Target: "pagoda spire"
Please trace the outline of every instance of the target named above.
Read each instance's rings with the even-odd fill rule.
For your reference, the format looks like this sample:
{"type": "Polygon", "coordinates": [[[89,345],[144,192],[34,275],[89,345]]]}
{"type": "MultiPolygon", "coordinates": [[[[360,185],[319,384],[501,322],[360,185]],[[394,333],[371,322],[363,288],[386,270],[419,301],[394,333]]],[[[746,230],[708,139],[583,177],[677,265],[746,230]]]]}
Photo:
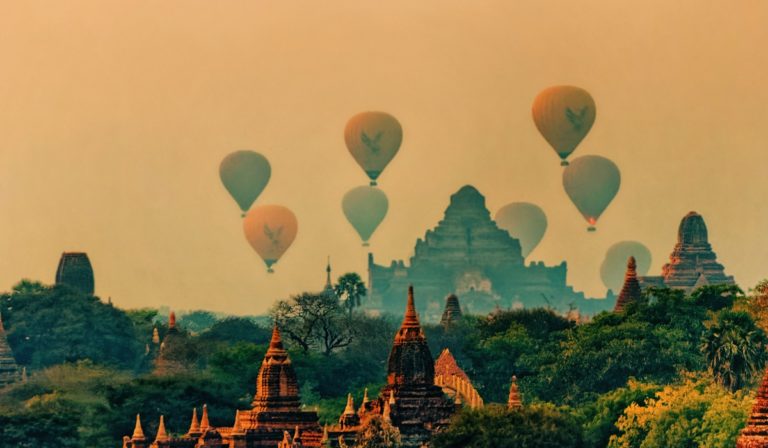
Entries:
{"type": "Polygon", "coordinates": [[[742,430],[736,444],[736,448],[768,448],[768,368],[767,368],[757,393],[756,400],[746,425],[742,430]]]}
{"type": "Polygon", "coordinates": [[[176,316],[174,311],[171,311],[169,315],[169,330],[171,329],[175,329],[176,325],[176,316]]]}
{"type": "Polygon", "coordinates": [[[209,421],[207,404],[204,404],[203,407],[202,415],[200,425],[200,429],[203,433],[204,432],[209,429],[210,429],[210,425],[209,421]]]}
{"type": "Polygon", "coordinates": [[[353,398],[351,393],[348,393],[347,402],[346,407],[343,414],[346,415],[350,415],[355,414],[355,411],[353,402],[353,398]]]}
{"type": "Polygon", "coordinates": [[[188,435],[193,436],[199,436],[201,433],[200,425],[198,419],[196,407],[194,407],[193,410],[191,422],[188,432],[188,435]]]}
{"type": "Polygon", "coordinates": [[[161,415],[157,433],[155,440],[155,443],[160,442],[166,442],[170,440],[170,438],[167,433],[164,421],[164,417],[165,416],[161,415]]]}
{"type": "Polygon", "coordinates": [[[624,283],[615,305],[614,312],[621,312],[630,303],[638,301],[642,296],[642,291],[637,277],[636,266],[636,261],[634,256],[630,256],[627,262],[627,266],[624,283]]]}
{"type": "Polygon", "coordinates": [[[395,336],[393,345],[389,356],[387,377],[388,387],[396,385],[400,386],[405,385],[434,385],[434,362],[416,312],[414,300],[414,291],[411,285],[408,290],[408,296],[405,314],[400,328],[395,336]]]}
{"type": "Polygon", "coordinates": [[[415,309],[414,296],[414,290],[411,284],[408,289],[408,296],[407,301],[406,310],[401,328],[421,328],[417,313],[415,309]]]}
{"type": "Polygon", "coordinates": [[[279,329],[275,322],[270,343],[259,371],[256,381],[256,392],[252,405],[254,411],[299,412],[301,407],[298,383],[291,361],[283,345],[279,329]]]}
{"type": "Polygon", "coordinates": [[[266,356],[279,356],[284,355],[287,353],[284,348],[282,341],[280,332],[276,322],[274,325],[268,350],[266,356]]]}
{"type": "Polygon", "coordinates": [[[508,402],[508,409],[512,410],[516,410],[522,408],[522,402],[517,383],[517,376],[512,376],[509,393],[508,402]]]}
{"type": "Polygon", "coordinates": [[[142,428],[140,418],[140,414],[136,414],[136,421],[135,426],[131,440],[132,442],[137,441],[141,442],[146,441],[146,438],[142,428]]]}
{"type": "Polygon", "coordinates": [[[331,276],[331,272],[330,257],[329,255],[327,259],[326,274],[326,280],[325,289],[328,290],[333,289],[332,285],[331,276]]]}

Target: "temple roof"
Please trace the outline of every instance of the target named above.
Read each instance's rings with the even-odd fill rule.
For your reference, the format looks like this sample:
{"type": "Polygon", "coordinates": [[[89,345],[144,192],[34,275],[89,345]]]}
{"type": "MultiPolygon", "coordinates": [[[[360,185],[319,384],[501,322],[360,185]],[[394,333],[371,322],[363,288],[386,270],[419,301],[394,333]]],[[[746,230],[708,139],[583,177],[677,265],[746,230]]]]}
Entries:
{"type": "Polygon", "coordinates": [[[637,278],[636,267],[636,259],[631,255],[628,260],[624,283],[615,305],[614,310],[616,312],[621,312],[628,303],[639,300],[642,296],[642,291],[637,278]]]}
{"type": "Polygon", "coordinates": [[[432,385],[434,381],[434,362],[428,346],[415,309],[413,286],[408,288],[408,298],[404,318],[401,326],[395,337],[394,343],[388,359],[388,384],[407,385],[419,384],[424,385],[432,385]]]}
{"type": "Polygon", "coordinates": [[[763,448],[768,447],[768,369],[766,369],[753,406],[752,410],[745,427],[741,432],[736,445],[737,448],[763,448]]]}
{"type": "Polygon", "coordinates": [[[458,365],[455,359],[449,349],[445,348],[441,353],[435,363],[435,375],[440,375],[444,377],[455,376],[459,377],[470,383],[472,383],[467,375],[458,365]]]}
{"type": "Polygon", "coordinates": [[[462,312],[460,306],[458,297],[454,294],[451,294],[446,297],[446,301],[445,306],[440,323],[445,329],[460,320],[462,316],[462,312]]]}

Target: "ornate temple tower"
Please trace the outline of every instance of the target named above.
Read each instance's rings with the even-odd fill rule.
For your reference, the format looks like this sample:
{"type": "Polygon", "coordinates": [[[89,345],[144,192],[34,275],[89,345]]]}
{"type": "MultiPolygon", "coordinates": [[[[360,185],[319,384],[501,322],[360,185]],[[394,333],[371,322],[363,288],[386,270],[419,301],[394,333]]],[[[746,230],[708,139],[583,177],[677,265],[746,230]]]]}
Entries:
{"type": "Polygon", "coordinates": [[[631,256],[628,260],[624,283],[615,305],[614,312],[621,312],[628,303],[634,302],[640,299],[642,295],[641,288],[637,278],[636,267],[636,262],[635,258],[631,256]]]}
{"type": "Polygon", "coordinates": [[[295,443],[299,442],[306,447],[319,447],[322,431],[315,412],[301,410],[298,381],[290,359],[283,345],[278,327],[275,324],[269,347],[261,366],[256,382],[256,391],[252,404],[252,410],[240,411],[238,424],[246,431],[249,447],[275,447],[283,438],[284,432],[296,433],[299,440],[294,440],[295,443]],[[255,441],[251,434],[259,434],[259,442],[255,441]]]}
{"type": "Polygon", "coordinates": [[[518,388],[517,381],[517,377],[513,375],[511,381],[508,399],[508,409],[513,410],[517,410],[522,408],[522,399],[518,388]]]}
{"type": "Polygon", "coordinates": [[[462,312],[460,306],[458,297],[454,294],[451,294],[446,297],[446,301],[444,310],[441,319],[440,324],[443,328],[448,329],[452,325],[461,320],[462,316],[462,312]]]}
{"type": "Polygon", "coordinates": [[[757,394],[756,399],[746,426],[741,432],[736,444],[736,448],[768,448],[768,368],[765,373],[757,394]]]}
{"type": "Polygon", "coordinates": [[[731,285],[735,284],[733,277],[725,274],[723,265],[718,263],[716,255],[708,241],[708,231],[702,216],[695,212],[691,211],[682,219],[678,229],[677,243],[670,256],[670,261],[663,266],[661,276],[649,276],[639,278],[642,287],[655,286],[682,289],[688,292],[700,286],[711,284],[722,284],[731,285]]]}
{"type": "Polygon", "coordinates": [[[84,293],[90,295],[94,295],[94,276],[93,269],[87,254],[83,252],[64,252],[61,256],[56,274],[56,285],[65,284],[80,290],[84,293]]]}
{"type": "Polygon", "coordinates": [[[405,316],[402,324],[395,337],[393,346],[388,359],[387,384],[380,392],[379,402],[382,409],[384,403],[389,404],[392,424],[400,429],[403,446],[407,448],[421,446],[429,441],[433,432],[447,426],[450,418],[456,411],[456,405],[444,395],[441,387],[435,385],[435,365],[417,315],[415,309],[413,287],[409,287],[405,316]]]}
{"type": "Polygon", "coordinates": [[[168,330],[163,338],[159,348],[158,355],[154,362],[155,366],[153,373],[157,375],[164,375],[180,373],[187,370],[187,354],[184,345],[186,335],[177,328],[175,313],[171,311],[169,317],[169,325],[168,330]]]}
{"type": "Polygon", "coordinates": [[[17,381],[21,377],[19,368],[15,361],[13,354],[7,340],[2,320],[2,316],[0,314],[0,388],[17,381]]]}

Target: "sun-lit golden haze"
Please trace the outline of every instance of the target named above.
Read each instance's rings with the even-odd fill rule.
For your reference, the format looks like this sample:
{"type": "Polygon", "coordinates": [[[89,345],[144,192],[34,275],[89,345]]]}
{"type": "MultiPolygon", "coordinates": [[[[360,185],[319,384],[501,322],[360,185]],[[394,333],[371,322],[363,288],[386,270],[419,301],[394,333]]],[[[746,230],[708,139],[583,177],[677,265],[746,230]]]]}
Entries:
{"type": "Polygon", "coordinates": [[[509,202],[533,202],[547,213],[548,231],[528,260],[568,261],[570,283],[590,296],[604,296],[599,270],[606,250],[618,240],[641,241],[653,252],[650,274],[658,274],[674,245],[679,220],[691,209],[704,215],[717,257],[744,288],[768,276],[767,146],[768,112],[768,3],[764,1],[457,1],[180,1],[6,1],[0,15],[0,286],[6,289],[23,277],[51,282],[62,251],[86,251],[95,267],[96,293],[122,307],[167,305],[182,309],[203,308],[241,314],[264,312],[276,298],[323,287],[325,260],[329,254],[336,274],[354,270],[365,276],[367,249],[340,209],[344,193],[370,181],[345,147],[344,126],[358,112],[373,110],[390,112],[403,125],[403,146],[377,181],[389,199],[389,213],[370,241],[378,263],[411,256],[416,238],[438,222],[451,194],[470,183],[485,195],[492,214],[509,202]],[[541,90],[557,84],[586,88],[597,104],[596,123],[571,157],[593,154],[610,158],[621,169],[621,188],[592,233],[563,190],[559,158],[540,135],[532,119],[531,102],[541,90]],[[272,178],[255,204],[280,204],[292,210],[298,219],[298,236],[270,275],[244,237],[240,210],[219,179],[219,163],[228,153],[245,148],[267,156],[272,178]]]}

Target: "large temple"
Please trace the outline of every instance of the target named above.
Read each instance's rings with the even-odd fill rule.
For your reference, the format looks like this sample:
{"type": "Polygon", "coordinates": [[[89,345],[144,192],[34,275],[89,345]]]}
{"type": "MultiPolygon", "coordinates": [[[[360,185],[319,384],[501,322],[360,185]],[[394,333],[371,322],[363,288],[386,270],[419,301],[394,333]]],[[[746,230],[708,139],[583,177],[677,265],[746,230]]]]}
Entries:
{"type": "Polygon", "coordinates": [[[660,276],[652,276],[638,277],[642,287],[667,287],[677,289],[682,289],[689,292],[701,286],[720,284],[731,285],[735,284],[734,278],[725,274],[724,266],[717,261],[717,257],[708,240],[708,231],[702,216],[692,210],[682,219],[678,229],[677,242],[670,256],[670,261],[664,265],[660,276]]]}
{"type": "Polygon", "coordinates": [[[388,266],[376,264],[372,253],[368,257],[368,270],[370,295],[366,307],[374,311],[395,313],[404,305],[400,292],[411,283],[419,290],[422,316],[426,321],[435,322],[440,321],[443,298],[452,293],[461,296],[468,313],[485,314],[497,308],[549,306],[564,312],[572,305],[589,314],[608,308],[613,304],[603,300],[586,300],[583,293],[576,292],[567,283],[567,266],[565,262],[555,266],[546,266],[541,262],[526,263],[521,251],[520,243],[506,231],[499,228],[491,218],[483,195],[474,187],[467,185],[451,196],[445,215],[435,228],[427,231],[423,239],[418,239],[408,265],[402,260],[394,261],[388,266]]]}
{"type": "Polygon", "coordinates": [[[123,448],[252,448],[261,447],[284,448],[344,447],[353,445],[358,435],[371,425],[389,429],[398,434],[402,448],[419,448],[428,446],[433,434],[447,426],[451,417],[463,404],[474,407],[481,407],[483,402],[466,375],[458,366],[449,352],[444,351],[438,360],[437,368],[427,343],[415,306],[413,288],[409,287],[404,318],[395,338],[388,360],[387,383],[375,399],[368,399],[367,390],[360,407],[356,409],[351,394],[337,426],[320,428],[316,412],[303,410],[300,401],[298,380],[287,352],[284,348],[278,327],[274,327],[270,344],[256,379],[256,392],[250,409],[234,411],[234,424],[230,427],[213,427],[208,423],[207,408],[203,406],[202,417],[199,421],[194,409],[190,426],[184,435],[173,436],[167,431],[162,416],[153,442],[145,435],[138,415],[133,435],[124,437],[123,448]]]}

